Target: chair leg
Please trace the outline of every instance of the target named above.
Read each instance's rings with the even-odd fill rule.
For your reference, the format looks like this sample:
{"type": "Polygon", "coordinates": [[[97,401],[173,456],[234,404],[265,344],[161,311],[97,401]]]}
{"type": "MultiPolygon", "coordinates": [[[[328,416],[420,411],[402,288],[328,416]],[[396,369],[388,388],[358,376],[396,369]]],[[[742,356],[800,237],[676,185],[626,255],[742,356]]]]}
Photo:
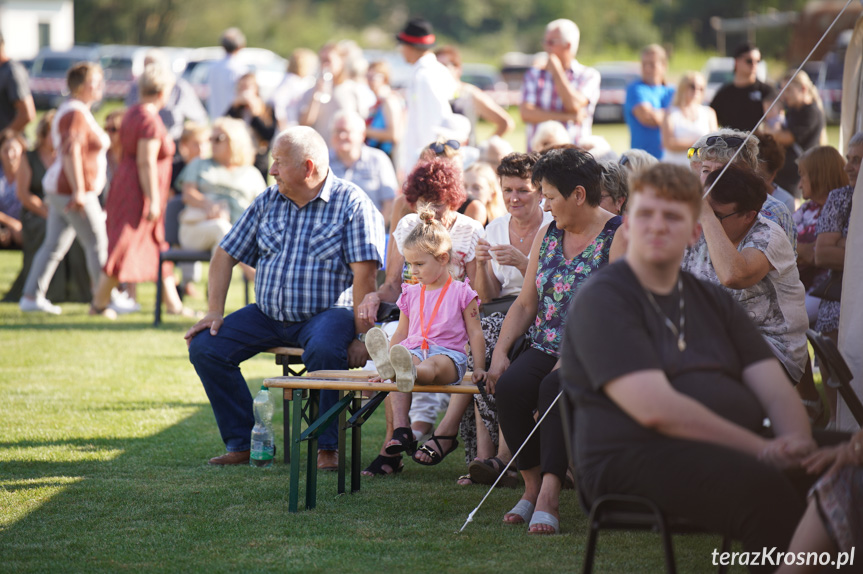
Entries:
{"type": "Polygon", "coordinates": [[[587,544],[585,551],[585,556],[582,574],[591,574],[593,566],[597,541],[599,532],[599,528],[593,517],[593,511],[589,518],[589,530],[587,544]]]}
{"type": "Polygon", "coordinates": [[[659,528],[662,539],[665,558],[666,570],[667,574],[676,574],[676,568],[675,561],[672,538],[665,522],[664,517],[659,517],[659,528]]]}
{"type": "Polygon", "coordinates": [[[157,274],[156,289],[156,296],[154,316],[154,326],[158,327],[161,322],[161,306],[163,293],[162,292],[162,282],[163,276],[162,267],[163,261],[160,256],[157,274]]]}
{"type": "MultiPolygon", "coordinates": [[[[723,536],[721,547],[720,554],[723,554],[731,550],[731,538],[728,536],[723,536]]],[[[718,570],[718,574],[726,574],[728,570],[728,566],[720,563],[718,570]]]]}

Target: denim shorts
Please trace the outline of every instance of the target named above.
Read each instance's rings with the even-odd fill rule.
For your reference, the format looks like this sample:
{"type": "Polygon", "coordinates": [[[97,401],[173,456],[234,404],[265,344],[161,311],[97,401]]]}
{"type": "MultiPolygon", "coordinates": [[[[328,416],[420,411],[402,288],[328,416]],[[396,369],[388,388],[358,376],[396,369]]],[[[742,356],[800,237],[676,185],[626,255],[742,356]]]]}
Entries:
{"type": "MultiPolygon", "coordinates": [[[[436,355],[444,355],[450,358],[453,362],[456,368],[458,375],[457,379],[450,384],[457,384],[463,379],[467,371],[467,354],[456,351],[440,346],[430,344],[428,352],[429,357],[436,355]]],[[[422,362],[423,358],[423,350],[420,348],[410,350],[410,353],[418,357],[422,362]]]]}

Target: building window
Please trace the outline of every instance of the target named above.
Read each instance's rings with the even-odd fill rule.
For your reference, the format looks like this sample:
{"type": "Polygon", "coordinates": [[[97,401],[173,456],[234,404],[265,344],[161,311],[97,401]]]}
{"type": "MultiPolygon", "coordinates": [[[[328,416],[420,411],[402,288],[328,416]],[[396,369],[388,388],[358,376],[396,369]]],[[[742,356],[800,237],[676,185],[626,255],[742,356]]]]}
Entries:
{"type": "Polygon", "coordinates": [[[50,23],[46,22],[38,23],[38,28],[39,48],[50,47],[51,43],[51,28],[50,23]]]}

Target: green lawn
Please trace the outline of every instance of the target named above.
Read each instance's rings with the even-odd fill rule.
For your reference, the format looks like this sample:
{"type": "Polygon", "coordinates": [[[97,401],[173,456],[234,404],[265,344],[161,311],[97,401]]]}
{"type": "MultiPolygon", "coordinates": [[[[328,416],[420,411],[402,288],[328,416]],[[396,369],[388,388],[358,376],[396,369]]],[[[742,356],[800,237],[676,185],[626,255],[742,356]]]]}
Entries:
{"type": "MultiPolygon", "coordinates": [[[[109,322],[88,316],[84,304],[63,304],[62,316],[23,315],[14,304],[0,304],[0,562],[2,572],[68,572],[165,571],[210,572],[261,571],[324,572],[332,571],[505,572],[570,571],[581,568],[587,521],[572,490],[562,495],[562,536],[538,538],[526,536],[524,528],[502,525],[501,517],[519,498],[514,490],[495,491],[462,535],[456,532],[487,490],[482,487],[457,487],[454,479],[465,470],[458,454],[434,468],[408,462],[405,471],[396,477],[364,480],[361,493],[336,497],[335,475],[319,476],[318,509],[297,514],[287,513],[288,468],[280,463],[269,470],[208,467],[207,459],[224,451],[206,396],[188,360],[182,335],[189,323],[169,316],[161,328],[152,328],[153,285],[141,285],[138,295],[146,311],[109,322]]],[[[658,535],[613,533],[601,535],[596,572],[650,572],[662,569],[662,555],[658,535]]],[[[681,572],[710,571],[710,553],[719,543],[718,537],[678,537],[676,547],[681,572]]],[[[281,373],[269,356],[248,360],[243,369],[253,389],[264,377],[281,373]]],[[[383,416],[377,413],[364,429],[364,463],[368,463],[382,440],[383,416]]],[[[0,293],[10,284],[20,264],[19,253],[2,251],[0,255],[0,293]]],[[[241,282],[236,274],[228,307],[241,305],[241,282]]],[[[277,440],[281,441],[281,408],[276,414],[277,440]]],[[[190,305],[202,309],[204,300],[193,300],[190,305]]]]}

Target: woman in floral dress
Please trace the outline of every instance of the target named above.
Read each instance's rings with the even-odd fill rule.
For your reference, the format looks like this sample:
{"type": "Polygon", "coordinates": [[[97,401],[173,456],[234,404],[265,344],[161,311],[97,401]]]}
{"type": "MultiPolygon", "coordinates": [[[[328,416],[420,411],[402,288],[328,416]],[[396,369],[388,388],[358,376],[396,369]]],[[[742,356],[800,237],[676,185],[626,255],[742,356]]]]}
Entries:
{"type": "MultiPolygon", "coordinates": [[[[526,439],[534,425],[533,411],[544,413],[559,391],[558,370],[560,341],[571,300],[581,285],[608,262],[609,250],[621,218],[601,209],[601,167],[589,154],[573,148],[548,150],[537,162],[532,171],[533,182],[541,187],[546,209],[552,213],[554,220],[538,232],[532,248],[525,277],[534,277],[536,289],[523,289],[507,313],[488,373],[488,391],[496,394],[501,430],[512,450],[516,450],[526,439]],[[530,347],[510,365],[508,355],[515,340],[529,328],[530,347]]],[[[517,466],[525,481],[525,492],[518,504],[504,516],[504,522],[512,524],[530,523],[529,533],[556,533],[558,529],[558,498],[567,468],[562,429],[558,409],[552,409],[539,432],[535,433],[517,458],[517,466]]]]}

